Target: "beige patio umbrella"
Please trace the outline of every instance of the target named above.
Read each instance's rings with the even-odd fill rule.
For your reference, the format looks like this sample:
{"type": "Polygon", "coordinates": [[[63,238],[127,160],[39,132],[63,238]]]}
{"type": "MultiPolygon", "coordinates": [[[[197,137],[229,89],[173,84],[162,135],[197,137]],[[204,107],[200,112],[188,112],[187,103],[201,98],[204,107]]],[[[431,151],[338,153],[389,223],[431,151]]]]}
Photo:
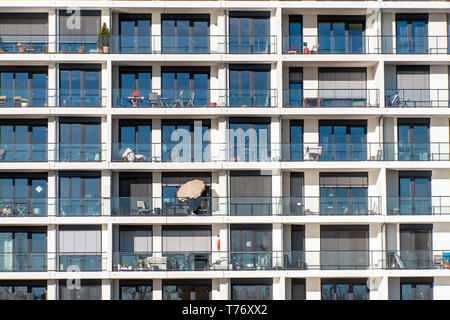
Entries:
{"type": "Polygon", "coordinates": [[[204,182],[198,179],[197,179],[186,182],[185,184],[181,185],[178,191],[177,192],[177,197],[182,199],[184,198],[195,199],[199,198],[205,189],[205,185],[204,182]]]}

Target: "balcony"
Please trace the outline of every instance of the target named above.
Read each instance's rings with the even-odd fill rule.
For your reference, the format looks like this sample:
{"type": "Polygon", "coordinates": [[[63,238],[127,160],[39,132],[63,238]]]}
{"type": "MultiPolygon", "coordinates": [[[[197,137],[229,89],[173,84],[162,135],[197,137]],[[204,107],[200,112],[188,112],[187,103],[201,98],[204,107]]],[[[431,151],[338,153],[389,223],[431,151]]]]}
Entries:
{"type": "Polygon", "coordinates": [[[448,54],[447,36],[392,36],[384,35],[381,36],[382,42],[382,53],[385,54],[448,54]]]}
{"type": "Polygon", "coordinates": [[[277,107],[277,89],[182,89],[178,90],[168,89],[141,89],[137,90],[129,89],[113,89],[113,107],[120,108],[148,108],[152,107],[161,108],[193,108],[216,107],[277,107]]]}
{"type": "Polygon", "coordinates": [[[47,271],[47,252],[30,252],[32,253],[24,252],[0,252],[0,272],[32,272],[47,271]]]}
{"type": "Polygon", "coordinates": [[[47,155],[48,143],[0,143],[0,162],[47,162],[47,155]]]}
{"type": "Polygon", "coordinates": [[[48,103],[48,90],[45,88],[26,88],[20,89],[0,88],[0,108],[7,107],[19,107],[17,108],[26,107],[47,107],[48,103]]]}
{"type": "Polygon", "coordinates": [[[283,54],[305,54],[303,55],[312,54],[376,54],[380,53],[380,37],[376,36],[364,36],[360,35],[350,36],[293,36],[285,35],[283,38],[283,54]]]}
{"type": "Polygon", "coordinates": [[[98,197],[89,197],[79,198],[73,197],[71,198],[58,198],[57,200],[58,216],[101,216],[103,212],[104,205],[102,199],[98,197]]]}
{"type": "Polygon", "coordinates": [[[391,108],[401,107],[404,108],[436,108],[440,107],[447,108],[450,106],[449,101],[449,89],[385,89],[385,103],[386,107],[391,108]]]}
{"type": "Polygon", "coordinates": [[[59,162],[100,162],[105,160],[102,157],[102,153],[105,152],[105,143],[80,143],[82,144],[74,143],[69,144],[65,143],[59,143],[57,152],[59,156],[58,159],[59,162]]]}
{"type": "Polygon", "coordinates": [[[387,205],[388,215],[407,215],[405,216],[414,215],[446,215],[450,214],[450,197],[446,196],[417,196],[413,197],[399,196],[393,197],[387,197],[387,205]]]}
{"type": "Polygon", "coordinates": [[[288,108],[307,107],[309,108],[313,107],[328,108],[338,107],[342,108],[363,107],[379,107],[379,89],[285,89],[283,92],[283,107],[288,108]]]}
{"type": "Polygon", "coordinates": [[[56,255],[58,263],[57,270],[55,271],[66,272],[70,272],[74,271],[74,267],[79,269],[79,271],[106,271],[106,256],[99,252],[61,252],[56,255]]]}
{"type": "Polygon", "coordinates": [[[48,198],[44,197],[38,198],[25,198],[27,197],[19,198],[0,198],[0,217],[40,217],[47,216],[48,198]]]}
{"type": "Polygon", "coordinates": [[[383,142],[383,154],[382,158],[386,161],[450,161],[450,152],[449,148],[450,146],[448,142],[414,143],[398,142],[383,142]]]}
{"type": "Polygon", "coordinates": [[[379,161],[383,160],[383,151],[382,144],[376,142],[356,143],[310,143],[304,142],[306,143],[299,143],[281,144],[281,161],[302,161],[306,160],[319,161],[379,161]]]}
{"type": "Polygon", "coordinates": [[[26,53],[30,54],[33,53],[53,53],[51,49],[49,51],[49,44],[55,41],[55,37],[47,35],[25,35],[21,34],[19,35],[1,35],[0,53],[10,54],[21,53],[21,54],[26,53]]]}
{"type": "Polygon", "coordinates": [[[49,96],[58,107],[84,107],[88,108],[97,107],[106,107],[106,102],[107,98],[105,89],[49,89],[49,96]]]}

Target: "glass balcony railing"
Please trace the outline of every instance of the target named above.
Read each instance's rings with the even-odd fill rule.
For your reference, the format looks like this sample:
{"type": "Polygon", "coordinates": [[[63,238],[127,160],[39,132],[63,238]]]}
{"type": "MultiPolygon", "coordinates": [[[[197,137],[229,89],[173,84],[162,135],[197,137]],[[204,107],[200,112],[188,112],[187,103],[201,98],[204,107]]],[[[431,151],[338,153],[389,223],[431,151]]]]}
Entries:
{"type": "Polygon", "coordinates": [[[48,143],[0,143],[0,162],[47,162],[48,143]]]}
{"type": "Polygon", "coordinates": [[[449,89],[385,89],[385,106],[388,108],[402,107],[407,108],[430,108],[441,107],[446,108],[450,107],[449,100],[449,89]]]}
{"type": "Polygon", "coordinates": [[[305,55],[310,54],[447,54],[449,50],[447,42],[447,36],[407,36],[385,35],[362,35],[362,30],[359,35],[333,36],[321,35],[317,36],[287,35],[283,36],[283,44],[282,46],[283,54],[301,54],[305,55]]]}
{"type": "MultiPolygon", "coordinates": [[[[433,252],[433,250],[390,250],[385,252],[385,268],[388,269],[434,269],[435,267],[434,255],[439,252],[433,252]]],[[[446,254],[450,263],[450,252],[446,254]]],[[[441,264],[442,262],[442,255],[441,257],[441,264]]]]}
{"type": "Polygon", "coordinates": [[[59,162],[99,162],[103,161],[102,154],[105,150],[105,145],[102,143],[82,143],[84,144],[73,143],[69,144],[65,143],[59,143],[58,146],[59,162]]]}
{"type": "Polygon", "coordinates": [[[78,198],[74,197],[68,198],[60,197],[62,198],[58,198],[58,216],[98,216],[102,215],[102,206],[103,202],[101,197],[90,197],[78,198]]]}
{"type": "Polygon", "coordinates": [[[2,34],[0,40],[0,53],[30,53],[46,53],[54,51],[48,46],[55,41],[55,37],[47,35],[8,35],[2,34]]]}
{"type": "Polygon", "coordinates": [[[0,197],[0,217],[40,217],[47,216],[48,198],[44,196],[40,197],[28,197],[17,198],[0,197]]]}
{"type": "Polygon", "coordinates": [[[347,108],[350,107],[379,107],[379,93],[378,89],[297,89],[287,89],[283,90],[283,107],[287,108],[306,107],[318,107],[322,108],[343,107],[347,108]]]}
{"type": "MultiPolygon", "coordinates": [[[[370,142],[360,143],[356,142],[342,143],[303,143],[299,143],[281,144],[281,161],[302,161],[306,160],[323,161],[382,161],[383,151],[382,144],[375,142],[370,142]]],[[[274,153],[272,150],[272,156],[274,153]]]]}
{"type": "Polygon", "coordinates": [[[45,252],[6,252],[0,252],[0,272],[32,272],[47,271],[47,253],[45,252]]]}
{"type": "Polygon", "coordinates": [[[450,197],[444,196],[392,196],[387,198],[387,214],[390,215],[446,215],[450,214],[450,197]]]}
{"type": "Polygon", "coordinates": [[[191,108],[214,107],[277,107],[277,89],[181,89],[177,90],[171,89],[160,89],[140,88],[139,90],[127,89],[113,89],[113,99],[112,106],[118,108],[147,108],[151,107],[162,108],[191,108]]]}
{"type": "Polygon", "coordinates": [[[57,255],[58,263],[56,271],[65,272],[72,272],[76,269],[79,269],[81,271],[106,271],[106,257],[100,252],[62,252],[57,255]]]}
{"type": "Polygon", "coordinates": [[[273,269],[273,256],[274,252],[266,251],[259,251],[255,252],[229,252],[229,263],[233,270],[269,270],[273,269]]]}
{"type": "Polygon", "coordinates": [[[105,107],[107,99],[106,90],[102,89],[62,89],[56,89],[49,90],[49,98],[51,101],[50,106],[54,105],[60,107],[86,107],[90,108],[95,107],[105,107]]]}
{"type": "Polygon", "coordinates": [[[386,161],[450,161],[450,144],[447,142],[427,142],[407,143],[401,142],[397,143],[389,142],[383,142],[383,155],[382,159],[386,161]]]}
{"type": "Polygon", "coordinates": [[[16,89],[4,88],[0,88],[0,108],[5,107],[48,107],[48,90],[45,88],[25,88],[21,89],[15,88],[16,89]]]}

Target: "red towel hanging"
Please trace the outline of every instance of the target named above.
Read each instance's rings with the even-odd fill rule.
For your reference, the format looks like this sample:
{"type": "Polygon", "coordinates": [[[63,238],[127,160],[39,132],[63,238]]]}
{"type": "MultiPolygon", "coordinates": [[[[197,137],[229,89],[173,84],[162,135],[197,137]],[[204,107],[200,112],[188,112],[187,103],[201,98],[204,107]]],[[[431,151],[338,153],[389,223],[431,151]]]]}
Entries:
{"type": "Polygon", "coordinates": [[[139,97],[139,91],[138,80],[135,80],[134,84],[133,82],[133,89],[132,96],[135,97],[139,97]]]}

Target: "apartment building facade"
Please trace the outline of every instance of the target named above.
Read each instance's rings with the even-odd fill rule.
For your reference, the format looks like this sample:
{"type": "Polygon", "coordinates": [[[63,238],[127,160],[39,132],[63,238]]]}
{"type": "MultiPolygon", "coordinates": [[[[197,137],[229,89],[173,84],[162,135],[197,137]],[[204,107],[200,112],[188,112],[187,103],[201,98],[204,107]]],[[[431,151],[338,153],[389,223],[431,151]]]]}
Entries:
{"type": "Polygon", "coordinates": [[[237,1],[4,1],[0,2],[0,299],[207,300],[230,299],[321,300],[450,300],[450,3],[445,1],[237,1]],[[194,179],[201,188],[197,196],[181,197],[178,190],[194,179]],[[98,35],[105,24],[110,34],[98,35]]]}

